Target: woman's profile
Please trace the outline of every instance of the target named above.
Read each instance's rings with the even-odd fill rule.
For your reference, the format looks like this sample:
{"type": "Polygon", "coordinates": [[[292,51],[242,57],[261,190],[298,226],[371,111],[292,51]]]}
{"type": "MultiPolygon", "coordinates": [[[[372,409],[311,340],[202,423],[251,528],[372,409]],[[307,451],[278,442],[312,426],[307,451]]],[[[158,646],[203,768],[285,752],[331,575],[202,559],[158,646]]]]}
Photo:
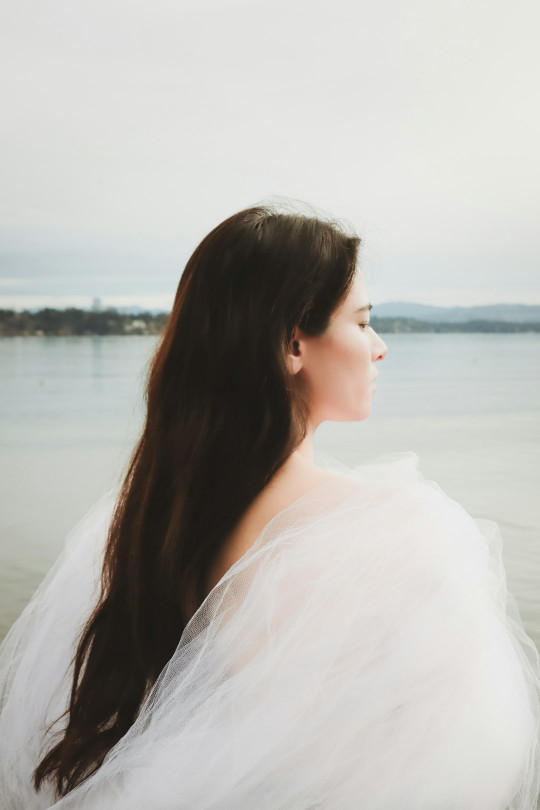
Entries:
{"type": "Polygon", "coordinates": [[[538,652],[525,631],[515,602],[507,590],[498,527],[489,520],[475,520],[418,471],[415,453],[398,453],[350,468],[327,457],[316,464],[312,437],[321,422],[366,420],[372,409],[378,365],[388,348],[369,324],[370,298],[358,261],[359,237],[331,218],[260,204],[229,217],[201,240],[181,275],[172,311],[151,363],[146,390],[146,419],[120,488],[101,499],[69,535],[64,552],[0,647],[0,805],[6,809],[75,808],[198,810],[358,810],[534,810],[540,787],[540,672],[538,652]]]}

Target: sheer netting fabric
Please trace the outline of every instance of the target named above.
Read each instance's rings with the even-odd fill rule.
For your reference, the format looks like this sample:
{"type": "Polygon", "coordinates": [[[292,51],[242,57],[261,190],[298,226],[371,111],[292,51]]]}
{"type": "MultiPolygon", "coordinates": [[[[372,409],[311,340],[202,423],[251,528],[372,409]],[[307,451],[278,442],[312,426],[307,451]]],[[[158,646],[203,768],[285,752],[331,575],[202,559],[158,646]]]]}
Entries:
{"type": "Polygon", "coordinates": [[[0,804],[3,810],[102,810],[460,810],[535,810],[540,784],[540,672],[538,650],[523,628],[517,604],[507,589],[500,532],[495,522],[474,518],[419,472],[415,453],[392,454],[352,468],[318,452],[315,462],[336,474],[275,516],[250,548],[220,580],[188,624],[176,650],[147,699],[135,724],[110,752],[97,772],[59,801],[48,786],[36,794],[31,787],[31,773],[52,742],[44,730],[66,707],[71,675],[70,667],[78,636],[97,598],[100,564],[116,493],[105,495],[69,535],[64,552],[0,647],[0,804]]]}

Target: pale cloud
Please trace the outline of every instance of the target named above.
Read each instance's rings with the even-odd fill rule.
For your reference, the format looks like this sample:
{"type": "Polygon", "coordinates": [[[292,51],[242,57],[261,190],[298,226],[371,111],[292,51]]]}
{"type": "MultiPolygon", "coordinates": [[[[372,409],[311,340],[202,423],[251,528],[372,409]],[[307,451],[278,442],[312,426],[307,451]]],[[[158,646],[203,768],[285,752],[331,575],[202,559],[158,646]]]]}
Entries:
{"type": "Polygon", "coordinates": [[[83,294],[120,297],[174,294],[181,267],[200,239],[224,217],[269,195],[282,194],[306,200],[352,222],[362,237],[366,271],[390,301],[406,294],[407,300],[454,305],[452,289],[476,303],[517,300],[527,303],[540,293],[540,157],[540,114],[537,96],[540,54],[536,41],[540,12],[537,0],[457,2],[453,0],[383,0],[377,3],[337,0],[332,4],[301,0],[252,0],[248,2],[101,0],[85,5],[68,0],[8,0],[1,33],[5,66],[0,147],[2,170],[0,276],[39,279],[39,290],[11,288],[13,295],[75,296],[83,294]]]}

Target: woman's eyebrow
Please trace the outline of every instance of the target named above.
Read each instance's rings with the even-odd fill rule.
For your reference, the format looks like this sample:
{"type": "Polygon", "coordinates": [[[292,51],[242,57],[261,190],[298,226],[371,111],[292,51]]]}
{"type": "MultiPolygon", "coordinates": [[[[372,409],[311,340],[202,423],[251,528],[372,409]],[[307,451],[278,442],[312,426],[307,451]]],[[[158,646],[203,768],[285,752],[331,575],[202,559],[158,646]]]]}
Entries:
{"type": "Polygon", "coordinates": [[[373,307],[374,306],[370,303],[365,304],[367,305],[362,306],[355,310],[355,313],[361,312],[365,310],[371,310],[373,307]]]}

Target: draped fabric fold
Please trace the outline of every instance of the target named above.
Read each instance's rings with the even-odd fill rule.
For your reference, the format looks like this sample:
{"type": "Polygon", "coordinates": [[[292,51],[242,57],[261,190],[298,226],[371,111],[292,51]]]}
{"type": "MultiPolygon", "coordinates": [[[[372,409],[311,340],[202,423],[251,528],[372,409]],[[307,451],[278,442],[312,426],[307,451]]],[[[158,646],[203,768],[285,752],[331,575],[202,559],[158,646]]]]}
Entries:
{"type": "Polygon", "coordinates": [[[337,474],[272,518],[252,546],[221,579],[193,617],[135,723],[94,775],[60,801],[46,787],[36,795],[31,788],[31,772],[51,743],[44,728],[65,709],[70,683],[70,665],[79,632],[96,600],[101,558],[116,493],[105,495],[68,536],[66,549],[0,647],[0,805],[7,810],[106,808],[110,810],[360,810],[534,810],[540,788],[540,666],[537,648],[525,632],[514,597],[507,591],[500,531],[493,521],[476,519],[419,472],[416,454],[400,452],[351,468],[319,453],[316,462],[337,474]]]}

